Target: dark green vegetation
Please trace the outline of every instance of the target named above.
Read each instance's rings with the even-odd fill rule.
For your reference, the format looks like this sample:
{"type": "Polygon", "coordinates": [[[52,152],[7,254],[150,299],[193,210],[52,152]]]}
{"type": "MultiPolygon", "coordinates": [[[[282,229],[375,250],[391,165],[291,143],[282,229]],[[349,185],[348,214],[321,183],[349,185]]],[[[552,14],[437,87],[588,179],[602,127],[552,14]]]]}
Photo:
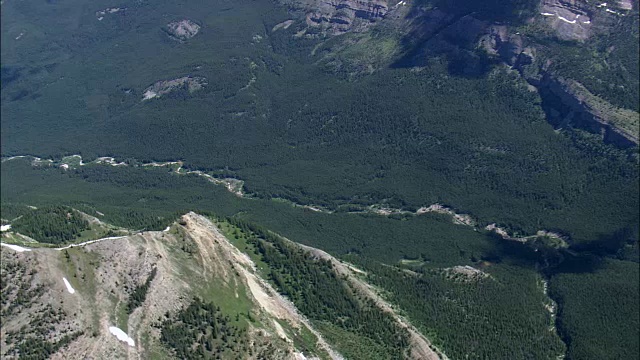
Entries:
{"type": "MultiPolygon", "coordinates": [[[[637,149],[621,150],[601,142],[601,136],[569,129],[556,132],[545,120],[540,97],[528,89],[521,77],[503,69],[468,43],[442,45],[451,39],[438,39],[424,48],[423,37],[389,38],[385,27],[365,36],[378,46],[335,55],[338,42],[293,37],[302,24],[272,32],[273,25],[292,17],[285,8],[264,0],[121,2],[116,5],[124,10],[98,18],[96,12],[115,5],[108,2],[10,0],[2,5],[1,130],[2,156],[31,154],[55,158],[78,153],[87,161],[101,155],[136,161],[184,160],[186,167],[245,179],[245,190],[262,200],[240,199],[198,177],[170,174],[167,168],[145,169],[90,165],[66,171],[49,167],[34,169],[23,159],[2,163],[2,220],[12,221],[12,229],[43,241],[59,243],[75,239],[84,226],[72,210],[70,222],[56,206],[70,206],[131,230],[161,230],[186,210],[205,211],[257,224],[299,242],[316,246],[363,266],[401,309],[451,356],[487,357],[492,355],[553,357],[564,349],[552,331],[535,271],[539,270],[550,280],[553,296],[560,303],[560,333],[573,359],[627,357],[638,353],[636,342],[616,343],[611,334],[637,335],[637,320],[631,312],[638,303],[637,293],[621,291],[633,277],[615,279],[591,304],[585,305],[587,291],[635,263],[614,266],[609,257],[637,261],[639,208],[637,149]],[[518,234],[532,234],[542,228],[568,235],[569,250],[511,246],[480,231],[453,225],[448,217],[439,215],[385,217],[347,214],[351,206],[378,203],[409,210],[438,202],[476,217],[482,226],[494,222],[518,234]],[[208,84],[199,92],[181,91],[143,102],[143,90],[157,81],[188,76],[206,77],[208,84]],[[183,43],[170,39],[164,31],[167,22],[189,18],[202,26],[199,34],[183,43]],[[438,269],[456,265],[474,265],[492,276],[472,282],[451,281],[438,269]],[[340,66],[331,60],[349,61],[359,51],[360,58],[374,58],[377,70],[367,76],[352,76],[352,68],[367,74],[367,61],[340,66]],[[323,214],[271,200],[275,197],[335,209],[336,214],[323,214]],[[409,57],[410,62],[387,67],[378,50],[409,57]],[[574,255],[597,259],[567,273],[565,266],[574,255]],[[402,260],[413,274],[392,269],[402,260]],[[420,71],[407,70],[419,56],[420,71]],[[44,212],[33,212],[24,205],[38,206],[44,212]],[[596,303],[604,319],[593,315],[596,303]]],[[[553,59],[549,72],[578,80],[593,93],[617,105],[638,110],[638,9],[610,23],[609,32],[581,44],[561,41],[521,21],[538,12],[533,1],[436,1],[416,1],[451,13],[453,21],[469,15],[519,26],[542,45],[538,59],[553,59]]],[[[295,252],[264,234],[252,244],[271,269],[272,280],[337,340],[367,341],[385,357],[404,344],[384,318],[370,313],[370,304],[358,302],[327,273],[327,265],[295,252]],[[332,295],[322,295],[304,284],[319,280],[332,295]],[[327,325],[336,313],[348,318],[342,324],[327,325]],[[375,323],[375,334],[360,322],[375,323]]],[[[180,351],[202,340],[185,324],[180,351]]],[[[202,303],[189,311],[210,318],[211,311],[202,303]]],[[[134,292],[142,300],[144,287],[134,292]]]]}
{"type": "Polygon", "coordinates": [[[605,99],[615,106],[640,111],[640,76],[638,55],[640,51],[639,42],[640,38],[638,8],[625,16],[619,17],[611,16],[604,21],[609,27],[604,34],[600,34],[585,43],[554,41],[552,36],[538,32],[530,32],[530,36],[546,45],[544,48],[545,56],[553,58],[553,64],[550,68],[551,72],[556,72],[562,76],[577,80],[593,93],[605,99]]]}
{"type": "Polygon", "coordinates": [[[27,206],[23,205],[17,205],[4,202],[0,208],[1,213],[0,214],[0,218],[2,219],[2,223],[8,223],[11,221],[31,211],[27,206]]]}
{"type": "MultiPolygon", "coordinates": [[[[204,301],[196,297],[189,305],[173,316],[167,315],[167,319],[160,324],[161,334],[161,343],[174,350],[176,356],[180,359],[230,359],[234,358],[241,359],[244,352],[251,352],[245,329],[241,329],[231,324],[229,317],[221,313],[219,308],[212,303],[204,301]]],[[[263,355],[268,356],[268,351],[263,355]]]]}
{"type": "Polygon", "coordinates": [[[238,236],[246,238],[247,243],[253,247],[256,254],[269,268],[269,277],[282,294],[286,295],[304,315],[326,327],[335,327],[341,330],[338,336],[352,336],[358,339],[357,343],[369,345],[353,348],[344,348],[341,339],[335,339],[339,351],[352,358],[383,359],[401,359],[408,344],[408,334],[406,330],[399,327],[391,315],[382,311],[369,299],[363,299],[334,272],[329,261],[315,259],[314,256],[271,232],[246,222],[231,218],[226,220],[241,229],[238,236]],[[347,334],[341,334],[343,330],[347,334]]]}
{"type": "Polygon", "coordinates": [[[457,279],[450,278],[441,270],[418,268],[410,272],[368,262],[367,270],[375,275],[368,277],[372,282],[389,292],[391,301],[407,312],[416,325],[453,359],[532,359],[548,359],[564,353],[565,346],[553,330],[554,320],[544,307],[544,303],[550,301],[543,295],[539,279],[533,271],[506,265],[494,265],[486,262],[482,268],[490,276],[482,278],[468,278],[461,276],[457,279]]]}
{"type": "MultiPolygon", "coordinates": [[[[316,67],[309,53],[318,40],[295,40],[296,26],[271,33],[272,26],[289,17],[285,10],[269,3],[244,0],[232,4],[191,1],[180,5],[167,2],[150,4],[122,3],[127,10],[96,19],[97,4],[75,1],[40,4],[31,1],[8,3],[3,9],[4,26],[2,50],[4,73],[2,139],[2,155],[27,153],[55,157],[78,152],[88,159],[106,155],[143,161],[184,159],[191,168],[212,169],[245,179],[247,190],[263,197],[279,196],[301,203],[316,203],[334,207],[354,203],[368,204],[382,202],[408,209],[439,202],[473,215],[485,223],[496,222],[515,231],[531,233],[541,228],[561,230],[575,241],[594,241],[600,236],[638,223],[638,169],[633,150],[625,152],[606,147],[593,152],[581,151],[582,143],[566,134],[556,134],[545,121],[536,95],[528,90],[521,79],[498,70],[476,78],[449,75],[449,60],[445,57],[428,60],[423,71],[413,72],[400,68],[383,70],[349,83],[316,67]],[[142,102],[142,91],[155,82],[187,75],[207,77],[209,86],[180,100],[169,96],[142,102]],[[187,17],[202,23],[201,33],[183,44],[168,38],[161,28],[169,21],[187,17]],[[33,28],[17,42],[15,38],[26,24],[33,28]],[[60,29],[53,33],[43,31],[49,28],[60,29]]],[[[528,9],[531,2],[522,2],[515,9],[528,9]]]]}
{"type": "Polygon", "coordinates": [[[149,286],[155,277],[158,269],[154,267],[144,283],[138,286],[134,289],[130,295],[129,300],[127,304],[127,313],[130,314],[145,301],[149,286]]]}
{"type": "MultiPolygon", "coordinates": [[[[165,169],[147,169],[104,166],[86,166],[76,172],[44,167],[34,169],[25,159],[3,163],[1,198],[11,204],[27,204],[42,207],[51,204],[61,204],[104,213],[104,220],[119,225],[123,214],[133,210],[151,221],[157,216],[166,219],[162,228],[175,218],[176,211],[213,212],[224,218],[232,215],[235,222],[248,221],[256,226],[272,230],[293,240],[324,249],[339,256],[350,254],[348,260],[359,265],[371,274],[369,281],[380,285],[418,327],[440,344],[445,353],[467,353],[464,343],[474,334],[464,327],[450,328],[448,323],[463,324],[470,313],[476,320],[473,327],[487,337],[473,349],[475,355],[491,352],[511,351],[519,355],[531,350],[538,354],[561,353],[562,346],[548,329],[551,324],[547,310],[542,306],[545,299],[533,269],[542,268],[553,284],[556,274],[569,271],[561,266],[569,254],[561,249],[549,249],[524,246],[518,243],[508,243],[468,227],[452,224],[450,218],[440,215],[386,217],[343,213],[325,214],[294,207],[285,202],[259,199],[242,199],[200,177],[170,173],[165,169]],[[491,278],[469,283],[450,282],[437,269],[455,265],[472,265],[490,274],[491,278]],[[512,329],[509,339],[516,341],[522,348],[515,348],[513,343],[495,338],[495,329],[512,329]],[[397,265],[403,259],[403,263],[417,274],[413,277],[379,264],[397,265]],[[544,334],[543,338],[532,338],[532,334],[544,334]],[[405,284],[406,289],[400,291],[399,284],[405,284]],[[521,325],[530,332],[521,333],[521,325]],[[503,347],[492,345],[494,340],[503,347]]],[[[610,255],[637,261],[637,242],[632,228],[604,238],[589,248],[571,245],[570,249],[597,259],[610,255]]],[[[283,263],[282,250],[265,241],[264,249],[270,248],[273,263],[284,265],[273,270],[274,277],[279,276],[283,285],[282,290],[300,296],[314,289],[303,289],[291,274],[306,269],[307,275],[313,273],[305,257],[298,253],[299,263],[283,263]]],[[[582,346],[588,338],[582,327],[591,325],[589,316],[563,325],[562,334],[569,348],[582,346]],[[564,337],[565,328],[578,333],[572,338],[564,337]]],[[[579,278],[599,269],[598,261],[576,264],[570,275],[579,278]]],[[[563,305],[561,315],[584,295],[572,292],[557,300],[563,305]]],[[[608,313],[634,311],[625,303],[616,302],[601,311],[608,313]]],[[[339,327],[321,330],[335,331],[337,339],[346,342],[352,334],[339,327]]],[[[323,314],[321,305],[309,313],[323,314]]],[[[611,353],[624,353],[624,349],[611,349],[611,353]]],[[[367,338],[357,333],[356,340],[367,338]]]]}
{"type": "Polygon", "coordinates": [[[76,238],[80,235],[82,231],[89,229],[89,222],[77,211],[65,206],[47,206],[26,213],[19,218],[12,222],[12,227],[15,231],[28,236],[40,242],[55,244],[67,242],[76,238]]]}
{"type": "Polygon", "coordinates": [[[51,204],[63,203],[76,208],[104,213],[103,220],[114,225],[126,227],[129,220],[125,217],[131,213],[141,214],[140,219],[148,219],[149,223],[139,226],[150,230],[161,230],[175,220],[177,212],[196,211],[213,212],[221,216],[236,216],[260,225],[302,243],[322,248],[336,254],[358,253],[377,260],[394,263],[403,258],[423,254],[427,260],[437,260],[446,265],[453,265],[491,253],[491,239],[467,227],[451,225],[451,219],[443,215],[429,214],[417,217],[388,218],[375,215],[355,215],[346,213],[326,214],[293,207],[286,202],[258,199],[241,199],[231,194],[221,186],[216,186],[202,178],[194,175],[183,176],[168,172],[164,169],[146,169],[104,166],[84,167],[77,171],[65,171],[55,168],[33,168],[26,161],[17,160],[3,163],[1,198],[9,203],[23,203],[42,207],[51,204]],[[164,219],[162,223],[155,225],[158,218],[164,219]],[[84,174],[95,174],[85,178],[84,174]]]}
{"type": "Polygon", "coordinates": [[[638,298],[640,280],[638,262],[606,260],[599,270],[588,273],[563,273],[552,278],[550,289],[551,295],[559,301],[559,330],[568,343],[567,359],[630,359],[636,357],[640,350],[638,331],[640,327],[640,316],[638,312],[638,298]]]}

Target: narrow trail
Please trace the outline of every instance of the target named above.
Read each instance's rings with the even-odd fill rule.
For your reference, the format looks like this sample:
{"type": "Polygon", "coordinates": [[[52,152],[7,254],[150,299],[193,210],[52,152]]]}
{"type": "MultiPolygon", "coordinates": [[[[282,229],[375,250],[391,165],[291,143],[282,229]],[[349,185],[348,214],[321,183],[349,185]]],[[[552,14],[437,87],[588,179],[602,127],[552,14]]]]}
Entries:
{"type": "MultiPolygon", "coordinates": [[[[104,241],[120,239],[124,238],[138,234],[139,233],[134,233],[134,234],[119,236],[102,238],[83,242],[82,243],[72,244],[63,247],[55,248],[44,247],[41,249],[52,249],[58,251],[60,251],[76,247],[84,247],[84,246],[104,241]]],[[[26,247],[13,244],[10,244],[2,242],[0,246],[6,247],[18,252],[32,251],[41,248],[35,247],[26,247]]]]}
{"type": "Polygon", "coordinates": [[[82,247],[91,244],[108,240],[112,240],[121,239],[130,236],[134,235],[136,234],[132,234],[130,235],[123,236],[109,237],[87,241],[81,243],[75,244],[71,244],[63,247],[57,248],[55,248],[55,250],[60,251],[67,249],[69,249],[75,247],[82,247]]]}

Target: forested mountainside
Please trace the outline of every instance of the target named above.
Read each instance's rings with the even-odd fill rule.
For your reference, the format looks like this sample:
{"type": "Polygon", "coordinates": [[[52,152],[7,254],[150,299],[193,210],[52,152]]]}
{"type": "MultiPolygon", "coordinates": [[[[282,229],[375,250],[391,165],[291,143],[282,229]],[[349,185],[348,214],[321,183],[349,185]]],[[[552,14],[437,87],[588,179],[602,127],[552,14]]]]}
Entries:
{"type": "Polygon", "coordinates": [[[638,228],[638,167],[636,139],[638,112],[632,105],[637,98],[637,4],[540,3],[533,1],[509,2],[509,6],[491,2],[373,2],[355,6],[347,1],[329,6],[314,1],[279,4],[268,1],[157,3],[103,3],[8,1],[3,4],[2,154],[59,159],[65,155],[80,154],[86,161],[105,156],[142,162],[182,160],[191,170],[208,170],[243,180],[246,191],[262,197],[281,197],[303,204],[317,204],[332,207],[382,203],[413,210],[437,202],[469,214],[486,223],[496,223],[525,235],[542,228],[561,232],[578,242],[594,240],[625,228],[638,228]]]}
{"type": "Polygon", "coordinates": [[[639,114],[638,1],[492,0],[323,1],[315,0],[154,1],[2,0],[0,116],[2,272],[3,357],[120,357],[322,358],[619,359],[639,356],[638,280],[640,205],[638,141],[639,114]],[[254,289],[285,305],[273,314],[254,289]],[[173,301],[157,294],[170,289],[178,295],[173,301]]]}
{"type": "Polygon", "coordinates": [[[274,234],[251,232],[244,223],[239,227],[225,220],[212,220],[190,212],[164,231],[142,232],[134,235],[105,238],[60,248],[32,248],[3,244],[2,260],[2,336],[2,356],[8,358],[43,358],[51,356],[65,358],[190,358],[285,359],[326,358],[437,358],[444,357],[414,327],[400,317],[361,279],[347,279],[357,275],[359,270],[345,265],[327,254],[321,258],[314,257],[314,248],[303,248],[274,234]]]}
{"type": "MultiPolygon", "coordinates": [[[[638,242],[618,242],[631,235],[620,233],[590,246],[569,245],[566,238],[550,233],[524,238],[503,238],[500,234],[467,221],[464,216],[445,212],[393,213],[389,211],[329,212],[317,208],[296,206],[286,201],[240,197],[222,185],[216,185],[203,176],[179,174],[165,166],[134,167],[88,164],[78,168],[94,168],[95,174],[91,177],[52,165],[33,166],[28,158],[3,162],[2,183],[3,254],[11,244],[27,248],[57,246],[66,248],[68,243],[48,245],[21,234],[49,224],[26,221],[37,217],[50,218],[50,224],[58,224],[56,218],[75,212],[90,222],[90,228],[70,243],[91,241],[106,236],[112,238],[153,230],[165,235],[179,228],[171,225],[184,209],[195,209],[202,214],[215,213],[214,222],[237,248],[250,255],[259,267],[271,265],[263,276],[312,320],[319,322],[316,329],[347,358],[371,358],[373,352],[388,356],[407,343],[385,342],[377,336],[390,333],[381,328],[373,335],[354,325],[360,311],[344,294],[319,291],[331,286],[326,263],[305,265],[305,255],[292,252],[288,241],[280,236],[327,251],[354,265],[380,295],[441,353],[448,357],[543,358],[565,355],[569,358],[618,358],[637,353],[638,242]],[[335,315],[344,316],[353,312],[353,320],[336,322],[335,315]],[[47,206],[62,203],[74,206],[64,208],[47,206]],[[362,354],[363,349],[378,349],[362,354]],[[320,286],[319,280],[330,282],[320,286]]],[[[72,229],[53,225],[52,230],[72,233],[72,229]]],[[[313,250],[313,258],[326,259],[325,253],[313,250]]],[[[110,238],[98,243],[107,247],[110,238]]],[[[136,283],[142,286],[146,281],[142,279],[136,283]]]]}

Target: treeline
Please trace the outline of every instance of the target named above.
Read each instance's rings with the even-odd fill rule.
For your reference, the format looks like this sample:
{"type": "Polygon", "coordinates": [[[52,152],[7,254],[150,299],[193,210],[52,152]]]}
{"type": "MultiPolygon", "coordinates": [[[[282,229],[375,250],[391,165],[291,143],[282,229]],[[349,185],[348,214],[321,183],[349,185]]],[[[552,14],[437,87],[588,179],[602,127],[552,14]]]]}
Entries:
{"type": "Polygon", "coordinates": [[[256,252],[269,267],[269,276],[280,292],[287,296],[303,314],[315,321],[330,323],[356,335],[365,337],[382,346],[386,354],[369,354],[373,356],[389,359],[401,359],[409,343],[408,332],[397,325],[393,317],[376,306],[373,301],[360,295],[353,289],[348,286],[346,281],[338,276],[333,269],[331,262],[316,258],[308,252],[295,245],[287,243],[284,239],[258,226],[230,217],[229,222],[240,229],[254,247],[256,252]]]}
{"type": "MultiPolygon", "coordinates": [[[[321,248],[337,255],[358,254],[352,261],[371,259],[394,265],[402,258],[419,260],[433,267],[443,267],[485,260],[493,264],[488,271],[492,273],[501,269],[499,263],[515,257],[513,248],[505,248],[504,240],[496,239],[492,240],[470,228],[453,224],[449,218],[430,214],[402,219],[391,219],[375,215],[366,216],[346,214],[324,214],[293,207],[281,202],[239,199],[222,188],[195,177],[175,177],[180,185],[172,189],[150,189],[132,188],[125,182],[128,172],[112,167],[99,167],[106,175],[103,182],[88,182],[54,168],[33,169],[27,162],[14,161],[3,163],[2,192],[3,201],[19,204],[32,204],[42,207],[48,203],[61,203],[81,208],[82,203],[106,213],[104,218],[121,215],[123,222],[130,209],[142,214],[170,218],[175,211],[186,208],[201,212],[208,210],[224,216],[237,214],[237,218],[264,226],[299,242],[321,248]],[[123,185],[117,186],[109,181],[109,177],[121,177],[123,185]]],[[[419,305],[431,297],[424,291],[413,291],[414,282],[399,282],[403,288],[391,286],[405,302],[399,306],[408,313],[416,325],[433,326],[429,317],[420,315],[425,313],[419,305]]],[[[638,227],[611,237],[600,237],[603,246],[615,242],[617,237],[633,239],[638,227]]],[[[501,303],[512,304],[516,301],[487,297],[483,307],[469,306],[470,309],[491,307],[499,309],[501,303]]],[[[153,170],[137,169],[150,177],[173,177],[161,169],[153,170]]],[[[637,259],[637,240],[631,247],[624,245],[629,258],[637,259]]],[[[515,314],[514,319],[520,319],[528,313],[519,308],[518,312],[507,311],[502,314],[515,314]]],[[[441,318],[439,325],[445,333],[454,330],[446,324],[447,318],[441,318]]],[[[463,349],[463,337],[472,335],[461,333],[456,341],[456,334],[450,335],[463,349]]],[[[535,266],[537,255],[521,266],[531,269],[535,266]]],[[[435,311],[448,302],[444,296],[430,311],[435,311]]],[[[448,311],[451,319],[460,319],[462,312],[448,311]]],[[[447,283],[433,280],[443,292],[447,283]]],[[[588,345],[588,341],[572,345],[577,348],[588,345]]],[[[541,296],[539,290],[531,291],[532,297],[541,296]]],[[[482,301],[486,298],[475,294],[473,300],[482,301]]],[[[372,269],[373,275],[388,267],[372,269]]],[[[498,315],[496,321],[503,324],[506,320],[498,315]]],[[[517,282],[509,287],[520,288],[522,283],[517,282]]],[[[523,299],[530,293],[515,293],[523,299]]],[[[382,272],[380,278],[389,276],[382,272]]],[[[613,212],[621,209],[610,207],[613,212]]],[[[536,309],[532,314],[541,315],[536,309]]],[[[368,280],[375,282],[376,276],[368,280]]],[[[511,327],[499,325],[507,330],[511,327]]],[[[489,319],[486,326],[494,321],[489,319]]],[[[541,304],[535,300],[534,306],[541,304]]],[[[616,253],[615,249],[607,252],[616,253]]]]}
{"type": "Polygon", "coordinates": [[[244,351],[251,352],[246,331],[231,324],[229,317],[220,312],[220,308],[209,302],[205,302],[196,296],[191,303],[173,316],[165,315],[166,319],[160,324],[160,341],[173,350],[178,359],[200,359],[241,358],[244,351]]]}
{"type": "Polygon", "coordinates": [[[470,228],[453,224],[449,217],[436,214],[427,214],[415,217],[393,219],[375,215],[325,214],[294,207],[287,203],[258,199],[241,199],[228,192],[224,187],[214,185],[199,176],[175,176],[161,169],[127,169],[109,166],[98,166],[94,169],[89,165],[83,167],[81,174],[95,174],[84,180],[69,172],[64,172],[54,168],[32,168],[27,162],[13,161],[2,165],[8,170],[2,172],[3,198],[14,202],[46,206],[45,204],[64,204],[90,212],[98,210],[105,214],[101,218],[104,222],[134,230],[161,230],[181,215],[192,210],[199,213],[210,211],[223,216],[238,214],[238,218],[257,224],[302,243],[320,248],[335,254],[357,253],[388,263],[394,263],[403,257],[418,254],[425,254],[429,259],[447,264],[464,261],[473,255],[478,257],[491,250],[488,238],[470,228]],[[156,179],[143,180],[138,183],[156,183],[175,184],[162,188],[144,188],[136,186],[137,177],[129,175],[137,172],[156,179]],[[53,193],[47,190],[45,184],[56,189],[53,193]]]}
{"type": "Polygon", "coordinates": [[[165,212],[165,213],[154,210],[147,212],[124,208],[119,211],[109,212],[109,215],[104,219],[125,228],[133,230],[156,231],[162,230],[168,226],[180,216],[186,213],[181,211],[175,212],[165,212]]]}
{"type": "Polygon", "coordinates": [[[30,211],[12,223],[12,230],[32,238],[38,241],[53,244],[60,244],[74,239],[80,236],[83,231],[89,229],[89,223],[80,213],[75,210],[65,206],[47,206],[30,211]]]}

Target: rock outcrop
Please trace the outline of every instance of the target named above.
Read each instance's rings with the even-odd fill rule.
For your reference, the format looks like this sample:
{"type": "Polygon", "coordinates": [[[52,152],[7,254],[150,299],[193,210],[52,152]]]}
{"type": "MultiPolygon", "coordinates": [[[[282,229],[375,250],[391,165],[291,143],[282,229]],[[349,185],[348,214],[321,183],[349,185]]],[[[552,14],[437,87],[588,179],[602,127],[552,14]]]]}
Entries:
{"type": "Polygon", "coordinates": [[[201,89],[208,83],[205,77],[196,77],[187,76],[175,79],[158,81],[144,90],[142,101],[163,96],[182,89],[188,91],[188,93],[192,93],[201,89]]]}
{"type": "MultiPolygon", "coordinates": [[[[605,141],[621,147],[637,146],[638,142],[638,112],[615,107],[605,100],[593,94],[579,82],[566,78],[553,67],[554,58],[548,56],[547,46],[525,32],[533,31],[550,41],[572,41],[574,46],[585,46],[597,36],[608,33],[623,16],[633,16],[634,0],[590,3],[586,0],[543,0],[529,13],[518,20],[521,24],[529,24],[535,29],[519,33],[510,22],[494,18],[486,8],[470,6],[462,10],[446,5],[434,7],[403,1],[397,3],[380,0],[289,0],[289,4],[300,11],[303,29],[298,28],[298,36],[335,36],[347,33],[364,32],[380,24],[391,38],[400,38],[386,59],[392,64],[366,60],[374,57],[369,53],[363,52],[361,48],[374,48],[374,44],[363,45],[349,36],[341,43],[333,41],[329,51],[322,52],[323,64],[347,73],[373,72],[375,67],[384,64],[396,67],[424,67],[429,56],[446,56],[451,74],[462,76],[484,76],[495,64],[505,64],[518,71],[526,81],[540,93],[548,120],[556,127],[571,126],[602,134],[605,141]]],[[[274,29],[290,27],[291,21],[275,25],[274,29]]]]}
{"type": "Polygon", "coordinates": [[[589,38],[592,24],[591,15],[586,3],[578,0],[543,0],[541,7],[541,15],[545,17],[549,25],[556,33],[558,37],[563,40],[574,40],[583,41],[589,38]]]}
{"type": "Polygon", "coordinates": [[[201,26],[194,22],[190,20],[184,19],[186,20],[177,21],[167,24],[166,29],[167,34],[174,39],[180,41],[185,41],[196,36],[199,31],[201,26]]]}
{"type": "Polygon", "coordinates": [[[576,81],[555,76],[544,72],[540,80],[529,79],[530,83],[537,87],[543,98],[543,107],[547,113],[549,121],[560,128],[568,125],[587,130],[591,133],[601,133],[605,142],[614,144],[619,147],[632,147],[638,145],[638,125],[640,114],[634,111],[615,108],[603,100],[590,93],[586,88],[576,81]],[[551,99],[545,107],[545,99],[551,99]]]}
{"type": "MultiPolygon", "coordinates": [[[[570,126],[601,134],[605,142],[624,148],[638,146],[638,125],[640,121],[640,113],[631,110],[618,108],[601,98],[593,94],[584,86],[575,80],[562,77],[553,70],[553,59],[535,59],[539,45],[519,34],[511,32],[506,25],[491,25],[478,42],[478,47],[519,71],[525,80],[538,90],[543,101],[542,105],[547,115],[548,121],[558,128],[570,126]]],[[[551,18],[552,10],[554,18],[550,24],[559,39],[566,40],[586,40],[591,33],[589,13],[583,3],[576,1],[570,3],[556,0],[544,0],[541,6],[543,10],[542,16],[551,18]]]]}
{"type": "MultiPolygon", "coordinates": [[[[318,28],[323,33],[330,35],[337,35],[349,32],[361,32],[366,30],[374,23],[384,18],[388,11],[387,1],[383,0],[332,0],[328,1],[309,1],[305,7],[305,19],[308,26],[312,28],[318,28]]],[[[297,6],[304,6],[302,3],[297,6]]]]}

